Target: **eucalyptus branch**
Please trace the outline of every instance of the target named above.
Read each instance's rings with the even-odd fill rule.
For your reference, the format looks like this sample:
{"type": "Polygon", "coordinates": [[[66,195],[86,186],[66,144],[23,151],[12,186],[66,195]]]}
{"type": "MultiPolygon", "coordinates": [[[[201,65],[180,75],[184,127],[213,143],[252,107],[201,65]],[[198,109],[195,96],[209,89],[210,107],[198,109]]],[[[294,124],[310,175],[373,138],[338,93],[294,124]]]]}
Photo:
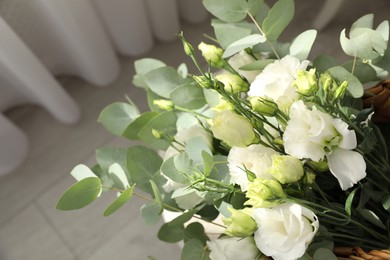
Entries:
{"type": "Polygon", "coordinates": [[[260,32],[264,37],[266,37],[266,40],[273,52],[277,58],[279,61],[280,59],[280,57],[277,52],[273,45],[272,45],[270,41],[268,41],[268,40],[264,32],[260,26],[250,12],[247,12],[247,14],[251,19],[260,32]]]}

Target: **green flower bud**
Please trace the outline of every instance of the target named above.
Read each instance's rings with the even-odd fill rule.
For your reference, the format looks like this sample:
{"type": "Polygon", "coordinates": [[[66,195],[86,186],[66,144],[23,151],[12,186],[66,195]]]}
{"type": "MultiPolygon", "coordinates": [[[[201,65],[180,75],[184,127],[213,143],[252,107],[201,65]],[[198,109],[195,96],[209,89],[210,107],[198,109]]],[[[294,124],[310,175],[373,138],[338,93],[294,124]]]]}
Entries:
{"type": "Polygon", "coordinates": [[[295,182],[301,179],[304,174],[304,170],[302,164],[300,160],[292,156],[288,155],[284,155],[274,154],[272,157],[272,165],[269,171],[271,175],[281,183],[283,184],[295,182]]]}
{"type": "Polygon", "coordinates": [[[237,114],[232,111],[227,110],[225,111],[216,112],[214,117],[211,122],[211,129],[215,137],[223,141],[230,146],[245,147],[255,142],[256,136],[251,123],[247,119],[242,116],[237,114]]]}
{"type": "Polygon", "coordinates": [[[280,183],[274,180],[270,180],[258,178],[249,184],[248,189],[246,196],[249,200],[245,202],[245,205],[250,205],[254,207],[254,208],[273,207],[279,204],[280,200],[286,196],[280,183]]]}
{"type": "Polygon", "coordinates": [[[335,92],[338,88],[338,85],[331,75],[327,73],[323,73],[322,75],[321,73],[319,80],[319,84],[320,88],[322,88],[325,94],[326,99],[331,100],[335,99],[334,98],[335,92]]]}
{"type": "Polygon", "coordinates": [[[242,92],[247,92],[249,89],[249,84],[245,81],[239,76],[234,74],[227,73],[216,75],[216,79],[224,84],[224,88],[226,92],[236,94],[242,92]]]}
{"type": "Polygon", "coordinates": [[[221,98],[219,104],[214,107],[213,108],[214,111],[223,111],[228,110],[232,111],[236,108],[234,106],[231,102],[227,101],[223,98],[221,98]]]}
{"type": "Polygon", "coordinates": [[[333,79],[328,73],[324,73],[320,75],[319,82],[320,87],[323,89],[325,93],[329,91],[329,89],[331,89],[333,83],[333,79]]]}
{"type": "Polygon", "coordinates": [[[193,46],[185,40],[184,35],[183,37],[183,33],[182,31],[179,35],[179,37],[181,40],[182,41],[185,54],[189,56],[194,56],[195,52],[193,46]]]}
{"type": "Polygon", "coordinates": [[[314,183],[315,181],[316,175],[313,173],[309,171],[306,171],[306,172],[303,178],[303,182],[308,185],[310,185],[314,183]]]}
{"type": "Polygon", "coordinates": [[[238,210],[235,209],[231,207],[227,209],[231,212],[231,216],[228,218],[224,218],[222,219],[223,223],[227,226],[225,232],[228,236],[237,237],[244,237],[251,236],[255,231],[257,227],[257,225],[255,221],[251,217],[253,209],[251,208],[246,208],[238,210]]]}
{"type": "Polygon", "coordinates": [[[344,96],[348,88],[348,83],[347,81],[343,81],[339,86],[335,92],[334,97],[336,99],[342,99],[344,96]]]}
{"type": "Polygon", "coordinates": [[[297,71],[297,77],[295,81],[294,81],[292,85],[296,88],[301,95],[309,96],[312,95],[318,91],[319,87],[317,83],[317,78],[315,73],[315,69],[310,69],[310,71],[302,71],[304,70],[297,71]]]}
{"type": "Polygon", "coordinates": [[[167,111],[172,111],[174,107],[174,105],[172,101],[163,99],[155,99],[157,100],[153,100],[153,104],[159,108],[167,111]]]}
{"type": "Polygon", "coordinates": [[[207,44],[203,42],[202,42],[198,45],[198,49],[201,51],[202,55],[205,59],[208,62],[213,66],[218,68],[222,68],[224,64],[222,60],[223,49],[216,47],[217,46],[207,44]]]}
{"type": "Polygon", "coordinates": [[[212,82],[210,82],[210,80],[204,76],[194,76],[196,75],[192,76],[192,77],[198,84],[200,86],[203,88],[209,89],[214,87],[213,86],[212,82]]]}
{"type": "Polygon", "coordinates": [[[271,117],[275,115],[278,109],[278,107],[276,103],[270,98],[266,97],[252,96],[253,97],[249,97],[248,99],[251,104],[253,110],[265,116],[269,116],[271,117]]]}
{"type": "Polygon", "coordinates": [[[320,172],[324,172],[329,170],[329,168],[327,162],[322,160],[318,162],[317,162],[310,160],[311,161],[307,161],[306,164],[311,165],[309,166],[320,172]]]}
{"type": "Polygon", "coordinates": [[[160,139],[162,138],[162,132],[156,129],[152,129],[152,134],[155,138],[160,139]]]}

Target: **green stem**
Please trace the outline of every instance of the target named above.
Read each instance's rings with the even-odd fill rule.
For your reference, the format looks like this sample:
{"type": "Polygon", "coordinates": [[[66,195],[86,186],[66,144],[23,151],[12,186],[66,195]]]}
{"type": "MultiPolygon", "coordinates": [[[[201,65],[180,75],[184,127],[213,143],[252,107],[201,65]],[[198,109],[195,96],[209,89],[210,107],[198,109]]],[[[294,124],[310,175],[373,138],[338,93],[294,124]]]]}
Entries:
{"type": "MultiPolygon", "coordinates": [[[[326,235],[324,236],[328,235],[332,237],[341,238],[343,238],[344,239],[340,241],[343,242],[345,242],[344,238],[345,239],[351,239],[357,241],[361,241],[369,245],[375,246],[378,249],[383,249],[388,247],[388,245],[384,243],[378,242],[377,242],[360,237],[360,236],[358,237],[350,235],[343,234],[330,232],[326,232],[322,234],[326,235]]],[[[352,241],[352,244],[354,244],[354,241],[352,241]]]]}
{"type": "Polygon", "coordinates": [[[280,57],[276,51],[274,47],[271,43],[272,42],[269,42],[264,32],[260,26],[257,22],[255,18],[248,12],[247,13],[247,14],[251,19],[260,32],[264,37],[266,37],[266,40],[273,52],[277,58],[278,59],[280,60],[280,57]]]}
{"type": "MultiPolygon", "coordinates": [[[[316,209],[321,209],[325,212],[331,212],[336,216],[338,216],[343,219],[349,219],[349,222],[370,234],[374,237],[379,238],[383,241],[387,241],[388,237],[385,236],[363,225],[363,224],[340,212],[312,202],[298,199],[293,199],[290,201],[294,202],[294,201],[300,204],[309,206],[309,207],[313,209],[318,208],[316,209]]],[[[332,219],[336,218],[328,215],[324,215],[327,217],[331,219],[332,219]]]]}

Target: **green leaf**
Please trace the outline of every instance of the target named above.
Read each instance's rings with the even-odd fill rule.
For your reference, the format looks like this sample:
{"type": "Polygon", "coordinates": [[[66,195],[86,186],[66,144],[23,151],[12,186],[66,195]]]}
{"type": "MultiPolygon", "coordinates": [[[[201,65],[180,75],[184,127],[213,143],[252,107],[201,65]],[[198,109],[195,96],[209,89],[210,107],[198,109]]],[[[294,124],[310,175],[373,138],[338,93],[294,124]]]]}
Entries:
{"type": "Polygon", "coordinates": [[[184,175],[177,170],[174,161],[174,157],[172,157],[164,161],[161,167],[161,172],[170,179],[176,182],[186,184],[190,181],[184,175]]]}
{"type": "Polygon", "coordinates": [[[241,67],[238,69],[243,70],[249,71],[254,70],[262,70],[268,65],[271,63],[272,63],[276,60],[270,59],[266,59],[264,60],[257,60],[241,67]]]}
{"type": "Polygon", "coordinates": [[[188,69],[186,64],[185,63],[181,63],[178,68],[177,70],[179,74],[182,78],[187,78],[188,74],[188,69]]]}
{"type": "Polygon", "coordinates": [[[255,27],[251,24],[246,22],[238,23],[226,23],[222,21],[215,19],[213,19],[211,23],[212,27],[214,28],[214,32],[217,40],[220,45],[223,49],[225,49],[231,44],[249,35],[254,31],[255,31],[255,27]]]}
{"type": "Polygon", "coordinates": [[[290,22],[294,15],[295,9],[294,0],[278,0],[275,4],[270,10],[268,17],[264,21],[262,25],[265,36],[268,41],[276,41],[280,35],[290,22]]]}
{"type": "Polygon", "coordinates": [[[174,164],[177,170],[185,176],[191,176],[194,174],[194,170],[195,168],[193,164],[193,161],[189,158],[187,154],[178,154],[173,158],[174,164]]]}
{"type": "Polygon", "coordinates": [[[136,75],[134,75],[133,80],[133,84],[136,86],[145,88],[147,86],[144,79],[144,75],[153,70],[159,68],[164,67],[167,65],[166,64],[159,60],[150,58],[144,58],[134,62],[135,69],[136,75]]]}
{"type": "Polygon", "coordinates": [[[151,202],[153,203],[146,204],[141,207],[141,215],[145,224],[148,225],[154,225],[158,223],[161,217],[161,212],[160,205],[159,205],[155,202],[151,202]]]}
{"type": "Polygon", "coordinates": [[[255,17],[256,20],[258,24],[262,25],[264,21],[268,15],[270,9],[268,5],[263,1],[258,1],[261,6],[260,5],[260,9],[257,13],[255,17]]]}
{"type": "Polygon", "coordinates": [[[385,209],[390,213],[390,193],[389,193],[387,194],[386,194],[382,200],[382,204],[385,209]]]}
{"type": "Polygon", "coordinates": [[[132,182],[137,184],[138,188],[146,192],[150,193],[151,189],[149,180],[153,179],[156,172],[159,171],[162,161],[161,157],[154,150],[141,146],[132,146],[127,149],[127,163],[128,171],[131,177],[132,182]]]}
{"type": "Polygon", "coordinates": [[[57,204],[56,208],[60,210],[71,210],[83,208],[93,202],[98,196],[101,192],[102,188],[100,179],[96,177],[88,177],[78,182],[73,185],[62,195],[57,204]]]}
{"type": "Polygon", "coordinates": [[[360,187],[358,187],[354,189],[348,196],[345,203],[345,211],[346,211],[348,216],[351,216],[351,210],[354,197],[356,193],[359,188],[360,187]]]}
{"type": "Polygon", "coordinates": [[[203,4],[206,9],[212,14],[216,17],[226,22],[230,22],[232,23],[241,21],[245,18],[247,14],[248,4],[246,0],[203,0],[203,4]]]}
{"type": "Polygon", "coordinates": [[[380,228],[385,229],[386,229],[386,227],[380,219],[373,211],[366,209],[362,208],[358,208],[357,210],[360,215],[361,215],[368,221],[380,228]]]}
{"type": "Polygon", "coordinates": [[[255,17],[260,11],[261,13],[262,8],[264,8],[264,0],[248,0],[248,5],[247,12],[251,14],[251,15],[255,17]]]}
{"type": "Polygon", "coordinates": [[[129,181],[126,174],[122,168],[118,163],[114,163],[109,167],[108,171],[114,183],[115,187],[121,190],[125,190],[129,188],[130,186],[129,181]]]}
{"type": "Polygon", "coordinates": [[[354,70],[353,67],[354,62],[352,61],[346,62],[348,63],[343,64],[343,67],[347,69],[348,71],[352,73],[352,68],[353,69],[353,73],[359,80],[362,84],[370,82],[379,80],[376,71],[368,64],[364,63],[360,60],[355,62],[355,65],[354,70]]]}
{"type": "Polygon", "coordinates": [[[204,167],[203,172],[206,177],[209,176],[213,168],[214,162],[213,156],[209,153],[205,151],[202,151],[201,153],[203,161],[203,163],[204,167]]]}
{"type": "Polygon", "coordinates": [[[320,248],[316,250],[314,254],[314,259],[317,260],[336,260],[338,259],[332,251],[326,248],[320,248]]]}
{"type": "Polygon", "coordinates": [[[321,73],[325,72],[326,70],[337,65],[337,63],[333,57],[326,55],[321,55],[317,57],[316,57],[313,62],[313,66],[316,68],[316,72],[321,73]]]}
{"type": "Polygon", "coordinates": [[[151,185],[155,200],[155,201],[160,207],[160,214],[162,213],[164,208],[162,198],[159,190],[156,184],[153,180],[149,180],[149,181],[151,185]]]}
{"type": "Polygon", "coordinates": [[[103,215],[106,217],[112,214],[120,208],[129,200],[132,198],[134,187],[134,185],[132,186],[120,194],[120,196],[116,198],[116,200],[104,211],[103,215]]]}
{"type": "Polygon", "coordinates": [[[215,155],[214,158],[214,164],[213,169],[209,177],[210,178],[227,183],[229,183],[230,178],[229,169],[227,163],[227,157],[222,155],[215,155]]]}
{"type": "Polygon", "coordinates": [[[105,148],[100,148],[95,151],[95,154],[96,160],[99,165],[102,169],[103,171],[108,172],[109,167],[114,163],[118,163],[126,173],[127,171],[127,157],[126,152],[127,154],[127,150],[126,148],[118,147],[103,147],[105,148]]]}
{"type": "Polygon", "coordinates": [[[293,41],[290,47],[290,55],[294,56],[295,57],[302,61],[303,60],[307,59],[317,34],[317,30],[307,30],[296,37],[293,41]]]}
{"type": "Polygon", "coordinates": [[[210,260],[209,253],[206,249],[201,241],[196,239],[189,239],[185,244],[182,250],[181,256],[181,260],[210,260]]]}
{"type": "Polygon", "coordinates": [[[149,111],[142,114],[131,123],[128,126],[122,135],[127,138],[131,140],[137,140],[139,139],[138,135],[142,128],[152,119],[158,115],[158,113],[156,112],[151,112],[149,111]]]}
{"type": "Polygon", "coordinates": [[[157,235],[160,240],[171,243],[176,243],[182,240],[183,238],[184,229],[184,225],[183,224],[179,225],[173,225],[169,223],[164,223],[159,230],[157,235]]]}
{"type": "Polygon", "coordinates": [[[161,132],[165,135],[170,136],[174,136],[176,133],[176,122],[177,118],[175,113],[171,111],[163,112],[155,116],[147,122],[138,134],[139,138],[144,142],[152,147],[152,148],[165,150],[171,145],[167,140],[162,138],[158,139],[153,135],[152,130],[156,130],[161,132]]]}
{"type": "Polygon", "coordinates": [[[178,72],[174,68],[170,67],[163,67],[151,71],[145,75],[145,81],[149,88],[158,95],[164,98],[169,98],[172,91],[176,88],[184,83],[184,80],[178,72]]]}
{"type": "Polygon", "coordinates": [[[81,164],[75,166],[72,170],[70,174],[78,181],[79,181],[86,178],[91,177],[97,177],[91,169],[85,165],[81,164]]]}
{"type": "Polygon", "coordinates": [[[189,221],[198,210],[196,209],[191,209],[186,212],[175,218],[171,221],[168,223],[171,225],[182,225],[189,221]]]}
{"type": "Polygon", "coordinates": [[[205,106],[206,102],[203,91],[203,88],[195,84],[185,84],[178,87],[172,91],[170,97],[173,103],[177,106],[187,109],[193,110],[201,108],[205,106]]]}
{"type": "Polygon", "coordinates": [[[205,232],[203,225],[198,222],[195,222],[191,223],[185,228],[184,233],[184,241],[187,241],[192,239],[196,239],[202,242],[204,246],[205,244],[206,246],[206,241],[210,240],[209,239],[205,232]]]}
{"type": "Polygon", "coordinates": [[[266,41],[266,39],[263,35],[257,34],[253,34],[248,36],[247,36],[239,40],[234,42],[227,47],[223,54],[222,58],[227,58],[247,48],[253,47],[255,45],[259,43],[262,43],[266,41]]]}
{"type": "Polygon", "coordinates": [[[126,103],[122,102],[118,102],[111,104],[104,108],[100,114],[98,118],[98,122],[103,124],[103,125],[108,131],[114,135],[121,136],[132,121],[139,116],[139,112],[137,107],[133,104],[126,103]]]}
{"type": "MultiPolygon", "coordinates": [[[[196,136],[187,141],[185,148],[185,151],[190,159],[192,160],[195,165],[202,165],[203,159],[202,152],[205,152],[209,154],[213,154],[210,148],[205,142],[203,138],[199,136],[196,136]]],[[[203,167],[197,167],[202,171],[203,171],[203,167]]]]}
{"type": "MultiPolygon", "coordinates": [[[[325,240],[321,239],[322,240],[315,240],[311,243],[310,244],[307,250],[307,252],[309,255],[313,255],[315,251],[316,251],[320,248],[325,248],[331,250],[333,250],[334,246],[334,242],[329,240],[325,240]]],[[[321,230],[318,232],[322,232],[321,230]]]]}
{"type": "Polygon", "coordinates": [[[364,92],[363,86],[359,80],[353,75],[343,67],[339,66],[336,66],[326,70],[340,83],[344,81],[348,81],[348,90],[352,97],[357,98],[363,97],[362,96],[364,92]]]}

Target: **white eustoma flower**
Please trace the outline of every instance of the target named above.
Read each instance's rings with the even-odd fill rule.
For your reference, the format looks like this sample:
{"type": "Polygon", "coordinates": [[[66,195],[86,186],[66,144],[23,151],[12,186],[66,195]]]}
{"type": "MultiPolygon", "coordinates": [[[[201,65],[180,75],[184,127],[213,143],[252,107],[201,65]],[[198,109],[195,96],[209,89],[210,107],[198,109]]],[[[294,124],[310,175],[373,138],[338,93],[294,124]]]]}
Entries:
{"type": "Polygon", "coordinates": [[[222,238],[214,240],[207,241],[207,245],[211,252],[210,257],[211,260],[238,260],[236,259],[245,260],[253,260],[259,257],[260,253],[252,237],[239,238],[237,237],[225,237],[227,238],[222,238]]]}
{"type": "Polygon", "coordinates": [[[275,179],[269,172],[269,170],[272,165],[272,155],[276,154],[275,150],[272,149],[259,144],[254,144],[247,147],[234,147],[229,151],[228,160],[228,165],[231,177],[231,182],[240,185],[242,191],[247,191],[249,183],[245,169],[255,174],[257,178],[268,179],[275,179]]]}
{"type": "Polygon", "coordinates": [[[291,107],[289,115],[290,119],[287,124],[283,137],[284,144],[286,153],[301,159],[307,158],[317,162],[326,158],[331,172],[337,179],[342,189],[345,190],[351,187],[366,176],[366,165],[363,156],[354,150],[357,145],[356,135],[354,131],[348,129],[348,125],[340,119],[331,116],[318,110],[314,106],[310,111],[302,101],[297,101],[291,107]]]}
{"type": "Polygon", "coordinates": [[[272,208],[260,208],[254,209],[252,217],[256,221],[258,228],[254,235],[255,242],[260,251],[266,255],[272,257],[276,260],[287,260],[296,259],[302,256],[318,231],[319,223],[315,214],[310,210],[297,204],[289,203],[285,203],[272,208]]]}
{"type": "Polygon", "coordinates": [[[292,85],[296,77],[297,71],[305,70],[309,63],[309,61],[305,60],[301,62],[298,58],[288,55],[279,60],[278,60],[266,66],[262,73],[258,75],[251,85],[248,94],[250,96],[268,97],[274,100],[274,101],[282,111],[287,112],[291,104],[299,98],[299,95],[296,89],[292,85]]]}

